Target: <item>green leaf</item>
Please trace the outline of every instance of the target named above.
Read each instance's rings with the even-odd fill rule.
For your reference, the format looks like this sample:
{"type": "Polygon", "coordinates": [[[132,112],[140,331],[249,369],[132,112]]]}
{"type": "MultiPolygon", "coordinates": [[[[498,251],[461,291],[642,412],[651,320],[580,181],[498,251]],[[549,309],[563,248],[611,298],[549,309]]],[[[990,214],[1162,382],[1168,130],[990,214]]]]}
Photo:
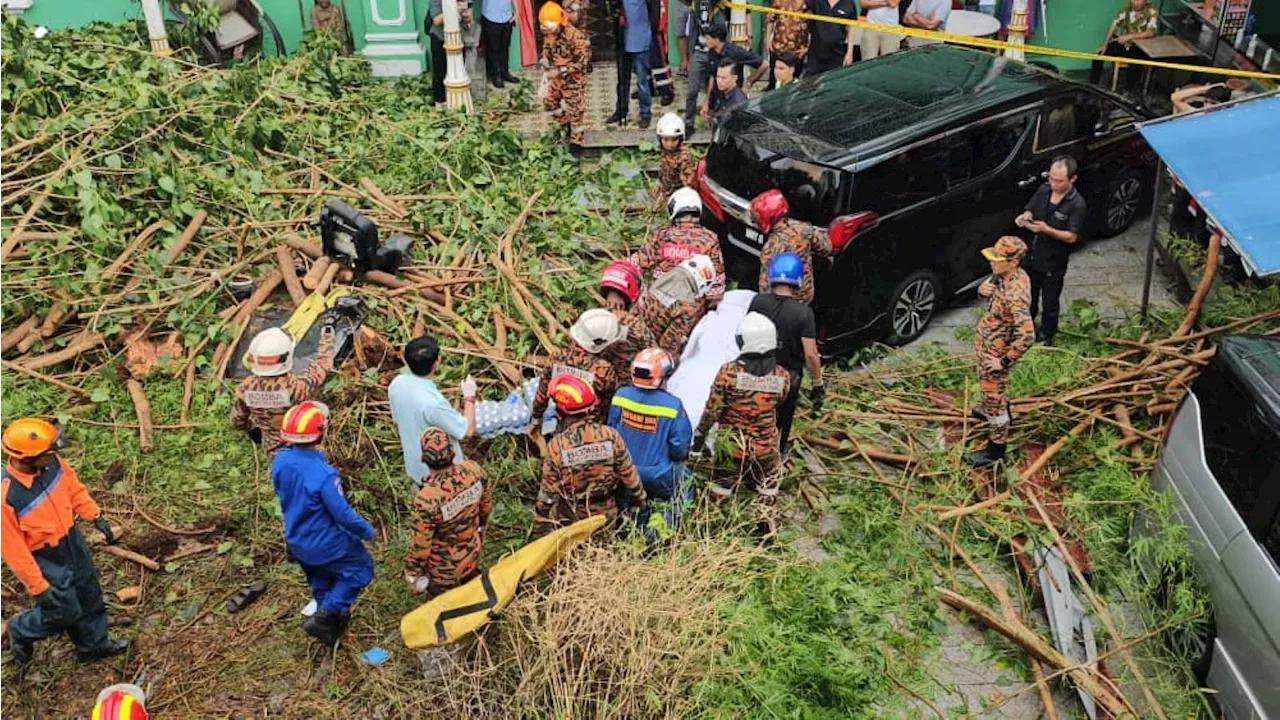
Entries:
{"type": "Polygon", "coordinates": [[[158,182],[158,186],[163,190],[170,194],[174,194],[176,191],[176,181],[170,176],[161,176],[158,182]]]}
{"type": "Polygon", "coordinates": [[[226,553],[233,547],[234,543],[231,541],[227,541],[218,545],[216,549],[216,554],[221,555],[226,553]]]}
{"type": "MultiPolygon", "coordinates": [[[[178,569],[179,565],[176,561],[169,561],[162,567],[166,573],[173,573],[178,569]]],[[[168,598],[166,595],[166,602],[172,602],[168,598]]]]}
{"type": "Polygon", "coordinates": [[[94,389],[90,395],[90,401],[96,404],[106,402],[110,399],[111,395],[110,390],[105,387],[99,387],[94,389]]]}

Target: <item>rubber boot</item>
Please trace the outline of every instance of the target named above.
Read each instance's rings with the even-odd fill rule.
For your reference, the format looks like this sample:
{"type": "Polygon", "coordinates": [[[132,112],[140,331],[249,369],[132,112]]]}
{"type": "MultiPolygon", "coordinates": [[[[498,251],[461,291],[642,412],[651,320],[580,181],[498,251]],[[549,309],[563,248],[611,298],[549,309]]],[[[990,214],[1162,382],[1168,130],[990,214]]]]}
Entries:
{"type": "Polygon", "coordinates": [[[571,156],[575,159],[581,159],[583,152],[583,148],[581,145],[574,143],[569,143],[568,150],[571,156]]]}
{"type": "Polygon", "coordinates": [[[26,664],[32,660],[34,651],[34,644],[32,643],[18,640],[11,632],[8,636],[8,647],[15,661],[21,664],[26,664]]]}
{"type": "Polygon", "coordinates": [[[1004,460],[1006,452],[1006,445],[989,441],[986,447],[970,455],[969,460],[972,465],[976,468],[984,468],[992,466],[1004,460]]]}
{"type": "Polygon", "coordinates": [[[130,641],[126,639],[118,638],[108,639],[100,646],[90,651],[77,653],[77,658],[78,662],[85,663],[91,662],[121,654],[127,651],[130,646],[130,641]]]}
{"type": "Polygon", "coordinates": [[[304,632],[323,643],[331,646],[336,643],[349,620],[349,614],[339,614],[321,609],[313,616],[304,621],[303,627],[304,632]]]}

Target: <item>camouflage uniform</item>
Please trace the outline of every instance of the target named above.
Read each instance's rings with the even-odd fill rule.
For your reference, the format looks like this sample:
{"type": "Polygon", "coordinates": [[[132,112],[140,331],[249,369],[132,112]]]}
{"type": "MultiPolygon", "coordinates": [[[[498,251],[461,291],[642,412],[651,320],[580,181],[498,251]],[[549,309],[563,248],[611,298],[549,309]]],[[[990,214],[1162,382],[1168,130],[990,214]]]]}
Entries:
{"type": "Polygon", "coordinates": [[[654,345],[654,340],[645,323],[635,310],[613,310],[615,315],[623,326],[627,328],[627,336],[608,348],[602,353],[612,364],[618,384],[623,384],[630,375],[630,365],[639,352],[654,345]]]}
{"type": "Polygon", "coordinates": [[[781,365],[762,377],[751,374],[739,359],[722,365],[714,380],[705,410],[695,436],[703,438],[714,422],[737,434],[735,452],[735,457],[757,465],[759,470],[769,472],[777,467],[779,460],[779,437],[776,416],[777,408],[790,392],[791,374],[781,365]]]}
{"type": "Polygon", "coordinates": [[[246,379],[237,387],[230,418],[232,426],[251,433],[256,430],[260,433],[262,448],[269,453],[273,452],[282,445],[279,435],[284,416],[289,408],[305,400],[315,398],[324,382],[332,365],[334,356],[332,342],[321,339],[321,346],[303,375],[288,373],[276,376],[253,376],[246,379]]]}
{"type": "Polygon", "coordinates": [[[812,252],[827,256],[833,255],[833,249],[826,230],[807,223],[789,218],[783,218],[773,226],[763,247],[760,259],[761,266],[759,280],[759,292],[769,292],[768,267],[773,258],[782,252],[791,252],[800,256],[804,265],[804,275],[794,297],[801,302],[808,304],[812,302],[814,297],[814,285],[812,252]]]}
{"type": "Polygon", "coordinates": [[[642,297],[639,303],[637,312],[653,337],[651,346],[660,347],[669,353],[673,359],[679,359],[690,335],[706,310],[702,298],[697,297],[684,301],[654,293],[650,287],[642,297]]]}
{"type": "Polygon", "coordinates": [[[975,346],[978,361],[982,411],[988,419],[988,437],[991,442],[1002,445],[1007,442],[1010,420],[1008,386],[1008,370],[1027,350],[1034,340],[1035,327],[1030,312],[1030,281],[1026,272],[1019,268],[998,284],[990,298],[987,311],[979,321],[976,329],[975,346]],[[1003,359],[1004,369],[997,371],[988,370],[985,366],[986,359],[1003,359]]]}
{"type": "Polygon", "coordinates": [[[702,226],[697,219],[686,215],[676,219],[672,224],[659,228],[651,233],[641,248],[630,258],[641,270],[655,279],[696,254],[703,254],[711,259],[716,270],[716,277],[704,295],[705,303],[718,304],[723,297],[726,285],[723,256],[718,236],[712,231],[702,226]]]}
{"type": "Polygon", "coordinates": [[[584,119],[586,100],[587,69],[590,63],[590,50],[587,39],[582,30],[566,23],[557,33],[545,37],[543,49],[542,67],[550,76],[550,85],[543,104],[560,125],[568,129],[570,144],[581,145],[584,137],[584,119]]]}
{"type": "Polygon", "coordinates": [[[612,360],[603,353],[598,355],[587,352],[575,343],[571,343],[556,352],[543,372],[534,400],[531,417],[535,422],[540,420],[548,405],[552,379],[562,374],[570,374],[588,382],[600,401],[599,406],[591,416],[603,422],[613,395],[617,387],[617,377],[612,360]]]}
{"type": "Polygon", "coordinates": [[[589,418],[574,417],[567,419],[568,425],[548,442],[534,514],[534,530],[539,533],[595,515],[605,514],[611,520],[617,517],[619,510],[619,495],[625,491],[632,507],[644,507],[647,502],[645,491],[622,438],[615,429],[589,418]]]}
{"type": "Polygon", "coordinates": [[[482,537],[481,529],[487,521],[492,507],[491,494],[483,469],[473,461],[468,460],[457,464],[433,468],[414,500],[410,514],[412,534],[405,562],[406,570],[415,575],[428,578],[427,593],[432,597],[465,583],[479,571],[481,563],[482,537]]]}
{"type": "Polygon", "coordinates": [[[661,196],[665,198],[681,187],[693,187],[695,182],[696,162],[687,146],[683,142],[675,151],[669,151],[665,149],[661,151],[658,177],[661,196]]]}

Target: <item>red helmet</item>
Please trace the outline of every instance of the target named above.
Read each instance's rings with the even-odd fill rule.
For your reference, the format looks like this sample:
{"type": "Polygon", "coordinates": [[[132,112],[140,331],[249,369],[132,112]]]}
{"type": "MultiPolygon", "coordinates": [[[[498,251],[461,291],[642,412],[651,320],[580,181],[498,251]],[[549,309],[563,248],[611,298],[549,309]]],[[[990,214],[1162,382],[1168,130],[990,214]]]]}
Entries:
{"type": "Polygon", "coordinates": [[[761,231],[767,233],[775,223],[789,212],[788,202],[780,190],[776,189],[770,189],[756,196],[750,203],[750,210],[755,223],[761,231]]]}
{"type": "Polygon", "coordinates": [[[149,715],[145,708],[145,694],[138,686],[130,684],[117,684],[105,688],[98,696],[91,716],[93,720],[148,720],[149,715]]]}
{"type": "Polygon", "coordinates": [[[638,266],[629,260],[617,260],[606,265],[602,273],[599,284],[600,289],[611,289],[622,293],[627,299],[629,305],[633,304],[640,295],[642,274],[638,266]]]}
{"type": "Polygon", "coordinates": [[[646,348],[637,354],[630,367],[632,382],[637,387],[654,389],[660,388],[662,384],[671,374],[674,368],[674,364],[669,353],[662,348],[646,348]]]}
{"type": "Polygon", "coordinates": [[[598,405],[598,399],[590,384],[578,377],[567,374],[562,374],[552,379],[550,389],[550,397],[555,403],[558,412],[567,415],[576,415],[588,413],[598,405]]]}
{"type": "Polygon", "coordinates": [[[304,401],[288,410],[283,418],[280,436],[282,442],[296,444],[308,444],[318,442],[324,434],[325,426],[329,413],[329,408],[323,403],[312,401],[304,401]]]}

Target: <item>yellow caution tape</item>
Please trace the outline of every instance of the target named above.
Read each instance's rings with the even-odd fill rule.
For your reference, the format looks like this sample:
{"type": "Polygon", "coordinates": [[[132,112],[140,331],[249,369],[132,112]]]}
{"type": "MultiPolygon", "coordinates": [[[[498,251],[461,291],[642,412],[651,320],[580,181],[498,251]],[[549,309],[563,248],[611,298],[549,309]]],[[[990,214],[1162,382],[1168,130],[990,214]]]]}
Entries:
{"type": "Polygon", "coordinates": [[[1020,44],[980,37],[965,36],[904,26],[878,24],[859,19],[837,18],[796,11],[792,11],[727,1],[724,6],[735,9],[799,18],[811,21],[832,23],[864,28],[862,29],[922,38],[987,49],[1020,51],[1029,54],[1085,60],[1099,60],[1107,62],[1180,70],[1230,77],[1273,80],[1280,80],[1280,74],[1276,74],[1230,68],[1221,68],[1137,58],[1126,58],[1033,45],[1020,44]]]}

